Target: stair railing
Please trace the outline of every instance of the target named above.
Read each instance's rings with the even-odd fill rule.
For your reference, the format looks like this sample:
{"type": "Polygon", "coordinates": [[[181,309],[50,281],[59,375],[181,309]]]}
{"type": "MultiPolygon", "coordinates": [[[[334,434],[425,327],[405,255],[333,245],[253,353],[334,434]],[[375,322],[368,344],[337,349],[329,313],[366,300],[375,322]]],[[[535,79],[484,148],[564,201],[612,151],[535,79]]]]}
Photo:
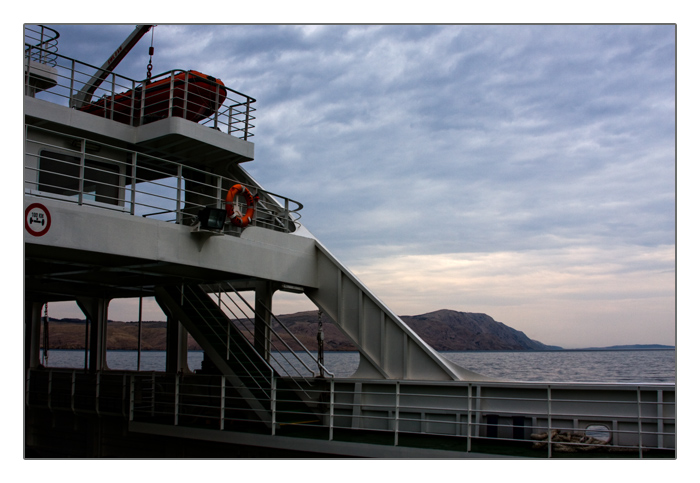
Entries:
{"type": "MultiPolygon", "coordinates": [[[[324,372],[333,378],[334,374],[321,364],[318,360],[305,346],[272,312],[269,307],[261,306],[288,336],[300,347],[301,351],[294,350],[270,323],[265,322],[266,329],[270,331],[271,337],[270,344],[285,364],[276,357],[271,350],[270,357],[288,377],[293,377],[284,365],[290,367],[302,379],[310,385],[310,379],[316,377],[316,372],[299,356],[298,352],[305,352],[316,366],[322,368],[324,372]],[[299,372],[295,362],[304,367],[312,377],[305,376],[299,372]],[[292,355],[292,361],[287,357],[283,351],[287,352],[292,355]],[[283,350],[278,347],[275,340],[283,346],[283,350]]],[[[229,304],[233,304],[241,314],[247,313],[229,294],[234,293],[252,313],[258,315],[260,320],[265,320],[260,312],[255,309],[231,283],[220,284],[220,291],[217,295],[219,301],[236,319],[239,324],[253,337],[253,332],[250,327],[250,317],[239,317],[229,304]],[[225,299],[229,300],[228,304],[225,299]]]]}
{"type": "MultiPolygon", "coordinates": [[[[183,299],[187,300],[200,318],[212,330],[213,334],[220,342],[226,346],[226,356],[227,360],[231,357],[237,361],[246,373],[248,378],[268,397],[271,397],[270,390],[274,373],[273,369],[263,357],[260,357],[258,361],[254,361],[248,356],[248,352],[244,350],[235,339],[231,337],[228,326],[217,323],[214,326],[211,321],[218,322],[220,317],[224,314],[217,314],[207,310],[206,314],[202,312],[198,306],[197,301],[186,295],[184,290],[181,291],[183,299]],[[260,371],[254,374],[247,368],[251,366],[255,367],[256,362],[261,363],[269,370],[269,376],[260,371]],[[237,356],[237,352],[245,356],[247,363],[237,356]],[[231,346],[232,342],[240,350],[236,351],[231,346]],[[264,381],[265,385],[259,383],[260,378],[264,381]],[[227,334],[222,338],[222,332],[227,334]]],[[[249,345],[249,349],[253,350],[257,354],[253,347],[249,345]]]]}

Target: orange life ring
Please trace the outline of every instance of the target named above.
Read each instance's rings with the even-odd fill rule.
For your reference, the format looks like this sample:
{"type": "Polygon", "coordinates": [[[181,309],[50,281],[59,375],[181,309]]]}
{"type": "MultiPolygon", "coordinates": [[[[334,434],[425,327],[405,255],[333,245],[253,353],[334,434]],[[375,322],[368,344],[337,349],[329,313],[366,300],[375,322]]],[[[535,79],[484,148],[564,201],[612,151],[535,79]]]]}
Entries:
{"type": "Polygon", "coordinates": [[[228,217],[230,218],[233,225],[240,227],[246,227],[252,220],[254,213],[254,209],[255,199],[249,190],[240,184],[236,184],[231,187],[227,194],[226,201],[226,212],[228,217]],[[234,211],[233,205],[233,201],[236,195],[242,193],[246,201],[247,207],[245,215],[241,216],[237,215],[234,211]]]}

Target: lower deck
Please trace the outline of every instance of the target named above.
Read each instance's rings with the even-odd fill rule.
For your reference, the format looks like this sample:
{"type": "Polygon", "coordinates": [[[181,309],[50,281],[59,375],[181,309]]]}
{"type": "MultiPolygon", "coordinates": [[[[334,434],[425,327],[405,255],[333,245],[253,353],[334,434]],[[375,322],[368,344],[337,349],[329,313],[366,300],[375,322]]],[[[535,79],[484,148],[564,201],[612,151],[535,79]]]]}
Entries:
{"type": "Polygon", "coordinates": [[[396,458],[675,458],[675,386],[663,385],[499,383],[448,383],[338,379],[307,381],[276,378],[270,388],[261,388],[254,404],[224,376],[212,374],[179,374],[108,371],[92,374],[79,370],[41,369],[28,371],[25,414],[26,453],[27,457],[79,457],[216,458],[363,457],[396,458]]]}

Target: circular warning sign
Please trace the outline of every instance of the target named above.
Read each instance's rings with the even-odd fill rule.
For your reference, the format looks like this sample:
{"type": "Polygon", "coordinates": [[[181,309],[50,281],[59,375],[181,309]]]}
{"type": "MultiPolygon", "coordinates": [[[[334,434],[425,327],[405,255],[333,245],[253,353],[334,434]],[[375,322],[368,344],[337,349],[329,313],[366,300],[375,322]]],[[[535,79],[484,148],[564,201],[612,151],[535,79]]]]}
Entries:
{"type": "Polygon", "coordinates": [[[51,225],[51,217],[47,208],[41,204],[37,203],[33,203],[26,208],[25,213],[25,228],[32,236],[41,236],[47,233],[51,225]]]}

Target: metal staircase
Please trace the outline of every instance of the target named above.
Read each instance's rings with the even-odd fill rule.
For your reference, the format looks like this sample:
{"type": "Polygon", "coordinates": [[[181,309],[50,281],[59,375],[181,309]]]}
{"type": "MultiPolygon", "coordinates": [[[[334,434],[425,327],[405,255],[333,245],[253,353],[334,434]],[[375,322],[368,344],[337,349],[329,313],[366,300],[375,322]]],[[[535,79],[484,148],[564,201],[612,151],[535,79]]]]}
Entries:
{"type": "Polygon", "coordinates": [[[181,323],[203,349],[209,359],[249,405],[260,420],[267,423],[271,422],[269,402],[271,398],[271,391],[274,372],[264,359],[259,355],[225,315],[204,291],[196,285],[156,287],[156,299],[163,310],[181,323]]]}
{"type": "MultiPolygon", "coordinates": [[[[181,322],[205,352],[205,357],[228,381],[257,418],[269,427],[286,420],[293,420],[303,413],[303,419],[316,418],[313,407],[316,403],[310,395],[308,390],[318,385],[313,379],[314,373],[303,360],[300,365],[310,372],[310,377],[302,374],[287,360],[280,360],[279,356],[284,350],[273,344],[277,357],[272,352],[264,356],[243,332],[249,329],[240,318],[234,323],[222,309],[227,306],[224,297],[228,297],[228,304],[234,303],[231,293],[239,298],[238,304],[248,302],[231,286],[226,284],[224,289],[229,291],[220,293],[218,303],[198,285],[182,285],[178,286],[165,286],[156,288],[156,299],[167,313],[181,322]],[[291,377],[291,372],[296,372],[299,376],[291,377]],[[290,377],[282,378],[280,372],[290,377]]],[[[278,341],[282,341],[288,353],[284,358],[298,357],[270,326],[271,335],[278,341]]]]}

